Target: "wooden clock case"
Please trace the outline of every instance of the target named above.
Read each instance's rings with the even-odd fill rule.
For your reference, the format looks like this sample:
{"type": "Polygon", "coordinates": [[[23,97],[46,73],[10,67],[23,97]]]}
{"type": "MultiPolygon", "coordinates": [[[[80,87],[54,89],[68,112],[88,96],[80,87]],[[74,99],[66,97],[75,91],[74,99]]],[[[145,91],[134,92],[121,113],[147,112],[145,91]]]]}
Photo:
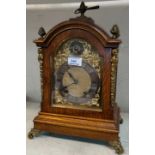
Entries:
{"type": "Polygon", "coordinates": [[[119,107],[115,101],[116,87],[117,68],[118,56],[118,47],[121,41],[117,39],[118,35],[118,29],[116,25],[113,27],[112,32],[113,36],[111,37],[103,30],[95,24],[92,19],[84,16],[81,16],[76,18],[63,22],[57,25],[53,28],[47,33],[44,32],[43,27],[40,33],[44,34],[40,38],[35,40],[34,42],[38,47],[38,58],[40,65],[41,83],[42,97],[41,106],[41,110],[38,115],[34,119],[34,126],[29,133],[29,138],[36,136],[42,131],[50,132],[59,134],[68,135],[106,141],[115,149],[118,154],[124,152],[119,139],[119,125],[121,120],[119,107]],[[54,57],[55,52],[62,43],[71,38],[82,38],[86,40],[91,44],[95,46],[99,53],[99,54],[104,60],[102,78],[102,90],[101,101],[104,102],[99,110],[82,109],[78,108],[58,107],[53,105],[51,98],[52,91],[51,86],[53,66],[50,63],[50,56],[54,57]]]}

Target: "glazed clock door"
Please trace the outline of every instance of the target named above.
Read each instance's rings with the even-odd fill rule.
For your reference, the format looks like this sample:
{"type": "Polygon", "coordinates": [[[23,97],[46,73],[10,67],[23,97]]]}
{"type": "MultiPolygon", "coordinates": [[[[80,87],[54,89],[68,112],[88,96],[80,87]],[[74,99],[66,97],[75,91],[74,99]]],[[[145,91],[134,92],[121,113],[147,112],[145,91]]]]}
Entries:
{"type": "Polygon", "coordinates": [[[102,82],[100,78],[102,73],[103,59],[104,58],[100,57],[95,47],[90,44],[90,43],[83,39],[78,38],[74,38],[66,41],[59,47],[54,58],[54,70],[52,87],[53,91],[51,98],[52,98],[52,102],[54,106],[65,107],[79,108],[83,109],[85,108],[93,110],[101,108],[104,104],[101,105],[100,97],[101,93],[101,87],[100,83],[102,82]]]}

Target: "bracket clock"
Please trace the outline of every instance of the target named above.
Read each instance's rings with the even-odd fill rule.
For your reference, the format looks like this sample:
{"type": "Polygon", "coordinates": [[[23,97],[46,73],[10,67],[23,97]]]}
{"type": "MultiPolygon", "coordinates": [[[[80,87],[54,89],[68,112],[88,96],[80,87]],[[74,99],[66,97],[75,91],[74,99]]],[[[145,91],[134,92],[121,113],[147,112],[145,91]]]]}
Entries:
{"type": "Polygon", "coordinates": [[[106,141],[115,149],[116,153],[123,153],[123,149],[119,137],[119,125],[122,120],[120,116],[120,110],[115,101],[116,91],[116,81],[118,57],[118,48],[121,41],[117,39],[119,36],[119,30],[116,24],[111,29],[112,36],[110,36],[102,29],[94,23],[93,19],[86,17],[84,14],[87,10],[98,9],[100,6],[88,7],[82,2],[79,9],[75,10],[75,14],[81,13],[80,17],[73,18],[58,24],[47,33],[45,32],[44,28],[40,27],[38,34],[41,36],[33,42],[38,46],[38,59],[40,64],[41,84],[41,92],[42,96],[41,101],[41,109],[38,115],[34,119],[34,126],[29,133],[27,137],[32,138],[38,135],[42,131],[87,138],[106,141]]]}

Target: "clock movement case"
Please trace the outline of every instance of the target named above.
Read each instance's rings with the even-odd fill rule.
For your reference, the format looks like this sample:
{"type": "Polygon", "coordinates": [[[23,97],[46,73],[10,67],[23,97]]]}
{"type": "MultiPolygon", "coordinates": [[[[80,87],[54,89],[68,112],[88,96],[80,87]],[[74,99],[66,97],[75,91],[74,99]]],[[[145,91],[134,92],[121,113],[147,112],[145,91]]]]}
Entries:
{"type": "Polygon", "coordinates": [[[29,138],[32,138],[42,131],[50,132],[59,134],[68,135],[106,141],[110,143],[113,146],[117,153],[122,153],[123,149],[119,140],[119,134],[120,112],[119,108],[115,102],[117,69],[117,62],[118,47],[121,41],[110,36],[103,30],[96,25],[95,24],[92,19],[82,16],[61,23],[57,25],[53,28],[44,36],[34,41],[34,42],[38,47],[38,59],[40,63],[41,84],[42,96],[41,106],[41,110],[38,115],[34,119],[34,127],[29,134],[29,138]],[[61,107],[53,106],[53,102],[51,98],[52,90],[51,86],[52,82],[53,65],[50,65],[50,57],[54,57],[56,51],[62,43],[73,38],[79,38],[83,39],[87,41],[95,47],[104,61],[103,66],[103,72],[101,76],[102,85],[101,87],[102,91],[101,98],[101,107],[99,110],[95,110],[75,108],[61,107]]]}

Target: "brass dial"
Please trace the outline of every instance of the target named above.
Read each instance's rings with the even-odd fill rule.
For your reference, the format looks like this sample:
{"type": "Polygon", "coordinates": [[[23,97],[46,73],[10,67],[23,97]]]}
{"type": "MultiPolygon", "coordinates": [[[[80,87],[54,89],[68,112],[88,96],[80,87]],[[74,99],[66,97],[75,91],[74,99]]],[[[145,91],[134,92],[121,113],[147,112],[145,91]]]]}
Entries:
{"type": "Polygon", "coordinates": [[[62,65],[59,69],[57,73],[57,87],[60,93],[64,99],[65,100],[71,103],[82,103],[82,104],[86,103],[92,99],[95,95],[97,92],[99,85],[99,79],[98,75],[96,71],[92,66],[87,63],[83,61],[82,64],[82,66],[72,66],[67,64],[67,62],[62,65]]]}

